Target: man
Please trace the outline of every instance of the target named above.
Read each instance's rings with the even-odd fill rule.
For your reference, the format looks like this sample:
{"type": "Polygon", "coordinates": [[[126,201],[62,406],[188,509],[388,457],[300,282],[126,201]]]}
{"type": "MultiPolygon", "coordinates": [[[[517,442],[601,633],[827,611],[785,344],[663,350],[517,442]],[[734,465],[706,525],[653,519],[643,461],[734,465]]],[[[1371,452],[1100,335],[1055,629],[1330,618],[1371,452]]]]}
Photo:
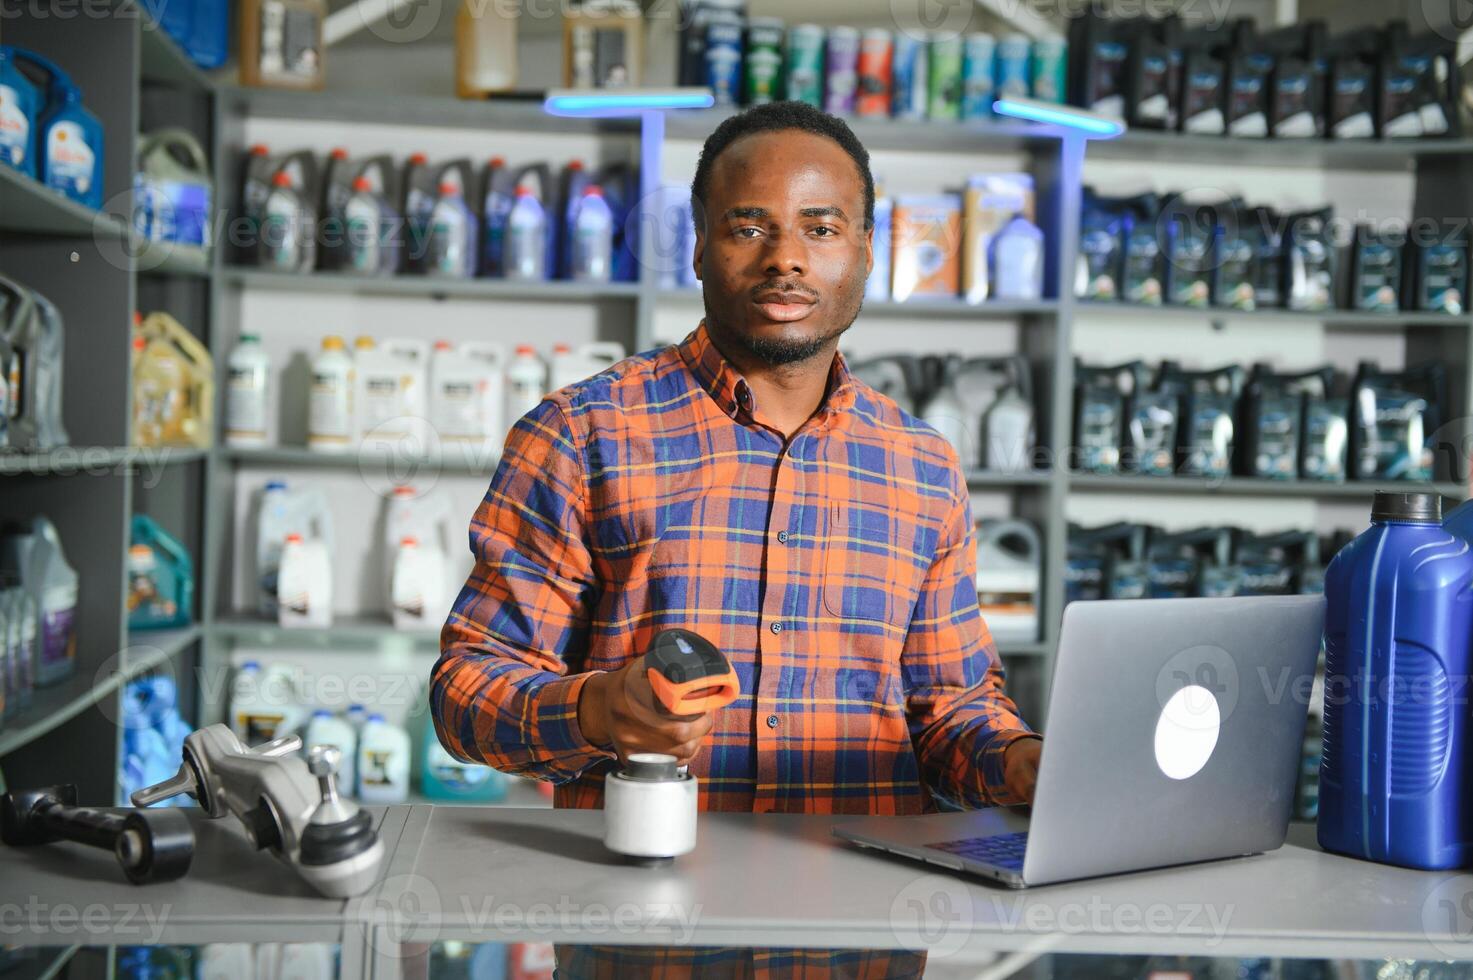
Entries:
{"type": "MultiPolygon", "coordinates": [[[[550,396],[517,424],[470,532],[478,564],[447,621],[432,681],[432,705],[440,740],[456,756],[554,782],[558,807],[600,807],[603,778],[618,758],[637,751],[674,754],[699,777],[703,809],[764,812],[919,813],[935,809],[934,795],[966,807],[1030,802],[1041,745],[1003,691],[999,660],[977,606],[969,492],[956,454],[941,436],[850,375],[836,346],[859,312],[872,255],[873,184],[866,152],[843,122],[800,103],[779,103],[754,108],[723,122],[705,143],[692,187],[697,236],[694,267],[703,284],[706,319],[682,344],[639,355],[550,396]],[[673,719],[656,708],[640,657],[655,633],[671,626],[695,630],[728,655],[741,681],[741,698],[713,714],[673,719]]],[[[833,953],[835,970],[850,975],[904,975],[894,956],[833,953]]],[[[813,967],[821,952],[750,953],[759,972],[813,967]]],[[[731,966],[718,950],[682,970],[731,966]]],[[[666,951],[668,969],[682,951],[666,951]]]]}

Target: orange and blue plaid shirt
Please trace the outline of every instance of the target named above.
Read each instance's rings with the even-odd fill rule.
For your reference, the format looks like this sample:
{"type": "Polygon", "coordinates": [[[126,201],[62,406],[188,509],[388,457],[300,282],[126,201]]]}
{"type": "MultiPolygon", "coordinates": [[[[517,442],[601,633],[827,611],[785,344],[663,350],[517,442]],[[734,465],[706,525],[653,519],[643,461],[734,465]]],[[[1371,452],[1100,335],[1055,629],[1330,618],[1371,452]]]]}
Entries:
{"type": "Polygon", "coordinates": [[[1013,803],[1003,783],[1003,752],[1030,733],[1004,691],[1000,661],[978,608],[969,492],[955,453],[942,437],[855,378],[836,354],[821,408],[790,439],[764,422],[749,386],[711,343],[703,324],[681,344],[636,356],[550,396],[517,423],[469,533],[476,564],[444,627],[430,694],[437,730],[446,749],[461,758],[556,783],[556,806],[598,808],[613,753],[584,739],[577,722],[578,695],[590,671],[616,669],[643,652],[657,631],[680,626],[705,636],[728,656],[740,680],[741,696],[721,711],[690,771],[699,777],[702,810],[908,815],[936,809],[932,793],[964,808],[1013,803]]]}
{"type": "MultiPolygon", "coordinates": [[[[742,696],[721,711],[691,769],[699,778],[702,810],[909,814],[936,809],[933,794],[968,808],[1017,802],[1004,788],[1002,758],[1007,746],[1031,733],[1004,692],[999,657],[978,609],[969,492],[954,451],[942,437],[852,376],[836,355],[821,409],[790,439],[763,422],[748,385],[712,344],[703,324],[681,344],[632,358],[550,396],[517,423],[469,533],[476,564],[441,633],[442,654],[433,671],[430,703],[441,743],[457,757],[554,782],[557,807],[599,808],[613,753],[584,739],[577,722],[578,697],[589,671],[616,669],[643,652],[657,631],[677,626],[697,631],[728,655],[740,679],[742,696]]],[[[561,946],[557,974],[582,980],[634,977],[895,978],[921,975],[925,954],[901,951],[561,946]]]]}

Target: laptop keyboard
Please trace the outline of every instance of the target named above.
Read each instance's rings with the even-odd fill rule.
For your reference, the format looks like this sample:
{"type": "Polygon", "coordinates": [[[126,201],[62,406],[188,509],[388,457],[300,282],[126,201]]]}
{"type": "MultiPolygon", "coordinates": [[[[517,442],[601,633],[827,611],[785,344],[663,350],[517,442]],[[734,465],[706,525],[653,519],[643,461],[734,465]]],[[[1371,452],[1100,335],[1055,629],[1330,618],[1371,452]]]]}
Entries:
{"type": "Polygon", "coordinates": [[[1025,831],[1013,833],[955,840],[926,845],[931,848],[972,860],[1021,873],[1028,835],[1025,831]]]}

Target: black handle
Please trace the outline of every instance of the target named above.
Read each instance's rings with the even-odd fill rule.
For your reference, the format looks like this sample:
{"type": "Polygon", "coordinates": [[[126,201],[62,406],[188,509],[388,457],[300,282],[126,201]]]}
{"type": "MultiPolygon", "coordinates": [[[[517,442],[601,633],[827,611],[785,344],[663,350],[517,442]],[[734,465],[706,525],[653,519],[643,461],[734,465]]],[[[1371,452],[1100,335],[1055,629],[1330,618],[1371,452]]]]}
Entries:
{"type": "Polygon", "coordinates": [[[69,841],[114,852],[127,878],[134,883],[175,880],[187,873],[194,851],[194,833],[184,813],[174,810],[111,812],[76,805],[76,787],[68,783],[34,790],[12,792],[0,797],[0,839],[10,846],[30,846],[61,841],[69,841]]]}

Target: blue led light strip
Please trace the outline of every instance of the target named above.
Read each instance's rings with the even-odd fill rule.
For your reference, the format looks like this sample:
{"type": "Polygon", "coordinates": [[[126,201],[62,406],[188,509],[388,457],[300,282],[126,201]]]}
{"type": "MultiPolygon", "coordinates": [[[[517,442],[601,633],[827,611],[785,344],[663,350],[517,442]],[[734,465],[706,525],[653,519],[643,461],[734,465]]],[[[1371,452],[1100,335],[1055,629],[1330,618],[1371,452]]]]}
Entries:
{"type": "Polygon", "coordinates": [[[1054,106],[1030,101],[1024,102],[1007,99],[1000,99],[994,102],[994,110],[997,114],[1077,130],[1098,138],[1114,138],[1124,133],[1124,125],[1116,120],[1064,106],[1054,106]]]}

